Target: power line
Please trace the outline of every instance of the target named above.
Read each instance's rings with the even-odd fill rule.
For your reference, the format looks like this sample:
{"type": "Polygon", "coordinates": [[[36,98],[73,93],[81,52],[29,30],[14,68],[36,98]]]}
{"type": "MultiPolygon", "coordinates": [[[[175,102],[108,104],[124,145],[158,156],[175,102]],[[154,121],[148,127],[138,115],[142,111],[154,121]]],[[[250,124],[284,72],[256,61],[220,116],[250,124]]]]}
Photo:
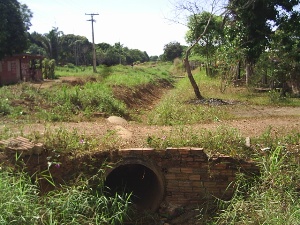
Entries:
{"type": "Polygon", "coordinates": [[[95,73],[97,72],[96,67],[96,53],[95,49],[94,36],[94,28],[93,23],[97,21],[95,20],[94,20],[93,16],[98,15],[100,14],[97,14],[93,13],[89,14],[85,13],[85,15],[90,15],[91,17],[91,19],[86,21],[91,21],[92,27],[92,34],[93,50],[93,72],[95,73]]]}

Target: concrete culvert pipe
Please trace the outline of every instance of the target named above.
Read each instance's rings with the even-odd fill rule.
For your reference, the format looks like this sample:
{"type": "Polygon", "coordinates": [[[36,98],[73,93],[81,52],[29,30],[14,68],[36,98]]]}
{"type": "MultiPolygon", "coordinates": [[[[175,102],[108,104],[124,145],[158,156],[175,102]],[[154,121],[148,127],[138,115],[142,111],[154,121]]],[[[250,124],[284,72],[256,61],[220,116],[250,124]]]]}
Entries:
{"type": "Polygon", "coordinates": [[[124,162],[111,170],[106,177],[105,183],[104,184],[107,188],[108,193],[112,194],[125,192],[128,193],[132,193],[131,200],[139,210],[149,210],[155,212],[159,207],[163,199],[164,195],[164,184],[162,176],[159,171],[152,167],[137,162],[138,160],[131,161],[124,163],[124,162]]]}

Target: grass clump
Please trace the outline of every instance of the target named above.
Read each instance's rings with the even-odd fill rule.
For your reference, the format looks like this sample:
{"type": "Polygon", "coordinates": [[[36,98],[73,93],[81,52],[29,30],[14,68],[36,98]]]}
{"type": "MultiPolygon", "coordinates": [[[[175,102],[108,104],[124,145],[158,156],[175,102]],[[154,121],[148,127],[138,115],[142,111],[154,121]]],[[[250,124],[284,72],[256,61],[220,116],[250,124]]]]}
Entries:
{"type": "Polygon", "coordinates": [[[168,94],[164,96],[157,106],[149,113],[148,118],[148,123],[155,125],[180,125],[200,123],[210,122],[215,121],[232,118],[232,116],[227,113],[225,106],[212,106],[205,104],[196,104],[190,103],[190,100],[194,98],[194,94],[192,90],[191,85],[186,77],[177,83],[175,89],[170,90],[168,94]]]}
{"type": "Polygon", "coordinates": [[[47,220],[43,223],[48,224],[89,224],[123,224],[124,221],[129,219],[129,215],[131,211],[130,207],[131,205],[130,199],[131,195],[129,194],[120,195],[116,194],[113,196],[106,196],[103,191],[103,187],[96,192],[92,190],[86,182],[81,183],[83,184],[68,187],[66,186],[60,190],[51,192],[43,199],[45,206],[45,215],[47,215],[47,220]]]}
{"type": "Polygon", "coordinates": [[[148,137],[147,142],[149,146],[158,149],[165,149],[168,147],[199,147],[204,148],[207,153],[211,155],[216,154],[224,154],[239,158],[248,158],[251,154],[251,150],[245,144],[245,140],[239,133],[236,129],[220,126],[215,130],[207,130],[209,129],[199,130],[195,129],[185,126],[175,127],[169,132],[162,132],[162,134],[158,136],[153,135],[148,137]]]}
{"type": "MultiPolygon", "coordinates": [[[[46,127],[46,129],[42,138],[46,149],[60,153],[78,153],[89,152],[97,149],[99,142],[100,141],[95,138],[83,134],[79,134],[77,130],[75,129],[74,129],[70,131],[66,129],[62,128],[59,128],[54,130],[48,129],[46,127]]],[[[36,139],[35,137],[35,141],[37,141],[36,139]]]]}
{"type": "Polygon", "coordinates": [[[67,186],[63,186],[57,189],[39,197],[39,190],[38,186],[32,183],[32,179],[25,172],[14,172],[11,170],[0,168],[0,224],[31,225],[35,225],[44,224],[48,225],[63,224],[100,224],[109,224],[114,225],[119,224],[123,224],[125,220],[129,220],[129,214],[132,212],[130,199],[132,194],[116,194],[113,196],[109,196],[104,193],[103,182],[99,181],[96,191],[90,184],[90,179],[82,179],[78,181],[73,185],[67,186]]]}
{"type": "Polygon", "coordinates": [[[300,171],[300,166],[296,158],[288,154],[288,153],[284,147],[280,146],[272,149],[263,156],[261,156],[257,159],[260,166],[261,175],[250,181],[241,175],[235,185],[236,189],[235,195],[233,197],[231,201],[220,201],[221,205],[223,209],[212,224],[268,224],[273,225],[282,224],[293,225],[300,224],[300,207],[299,190],[297,191],[299,187],[300,171]]]}
{"type": "Polygon", "coordinates": [[[114,98],[111,89],[101,83],[89,82],[81,86],[76,86],[72,87],[68,86],[64,86],[57,88],[54,92],[44,91],[44,97],[45,95],[49,106],[47,107],[51,110],[41,110],[40,117],[46,119],[46,121],[69,121],[74,119],[74,115],[77,116],[83,113],[85,117],[89,117],[93,112],[104,112],[108,114],[122,115],[126,115],[126,108],[125,104],[121,102],[114,98]]]}
{"type": "MultiPolygon", "coordinates": [[[[45,148],[50,152],[55,153],[54,155],[67,154],[71,155],[86,154],[97,151],[102,150],[112,150],[119,149],[121,145],[121,139],[117,134],[117,130],[108,130],[101,135],[95,137],[84,133],[80,133],[76,128],[71,130],[61,127],[55,129],[51,129],[46,126],[42,136],[39,132],[33,132],[27,135],[28,138],[34,142],[40,142],[44,143],[45,148]]],[[[1,138],[1,132],[0,135],[1,138]]]]}
{"type": "Polygon", "coordinates": [[[0,224],[16,224],[14,225],[22,224],[26,225],[39,224],[40,212],[42,208],[39,202],[38,192],[38,187],[31,183],[30,177],[24,173],[19,172],[15,172],[5,169],[0,166],[0,224]]]}

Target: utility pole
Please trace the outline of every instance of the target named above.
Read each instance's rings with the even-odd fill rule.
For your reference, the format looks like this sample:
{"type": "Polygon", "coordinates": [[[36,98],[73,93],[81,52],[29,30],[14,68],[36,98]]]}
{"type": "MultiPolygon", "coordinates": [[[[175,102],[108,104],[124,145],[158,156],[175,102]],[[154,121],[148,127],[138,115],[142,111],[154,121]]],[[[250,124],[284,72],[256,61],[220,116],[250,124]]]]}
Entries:
{"type": "Polygon", "coordinates": [[[87,13],[84,15],[90,15],[91,17],[91,19],[86,21],[91,21],[92,25],[92,34],[93,50],[93,72],[95,73],[97,72],[96,67],[96,53],[95,49],[94,36],[94,30],[93,23],[97,21],[95,20],[94,20],[93,16],[98,15],[100,14],[94,14],[96,13],[87,14],[87,13]]]}

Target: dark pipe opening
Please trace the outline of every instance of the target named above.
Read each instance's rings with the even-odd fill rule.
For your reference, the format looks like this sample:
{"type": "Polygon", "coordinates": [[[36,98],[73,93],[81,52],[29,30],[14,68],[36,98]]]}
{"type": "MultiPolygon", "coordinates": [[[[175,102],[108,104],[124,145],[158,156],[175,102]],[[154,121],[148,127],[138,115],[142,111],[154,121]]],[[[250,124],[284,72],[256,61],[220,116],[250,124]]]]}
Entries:
{"type": "Polygon", "coordinates": [[[145,210],[156,211],[158,208],[162,200],[164,194],[162,181],[159,177],[154,171],[147,167],[141,164],[124,164],[126,165],[121,165],[112,170],[107,176],[104,184],[107,188],[108,193],[112,194],[119,193],[132,193],[131,201],[135,204],[138,209],[145,210]]]}

